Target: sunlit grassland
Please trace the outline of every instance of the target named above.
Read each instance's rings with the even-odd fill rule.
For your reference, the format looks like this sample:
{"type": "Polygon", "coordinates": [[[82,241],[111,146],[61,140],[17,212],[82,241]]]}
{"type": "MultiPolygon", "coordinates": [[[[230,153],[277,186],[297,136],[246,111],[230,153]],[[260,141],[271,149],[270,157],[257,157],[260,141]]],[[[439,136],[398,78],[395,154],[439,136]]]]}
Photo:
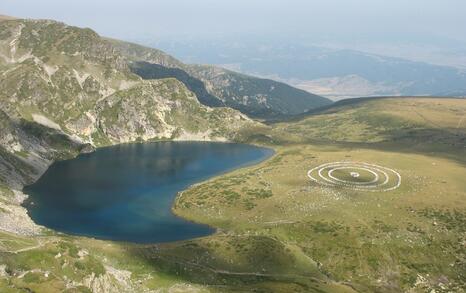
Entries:
{"type": "Polygon", "coordinates": [[[466,141],[466,123],[462,125],[466,112],[466,102],[462,100],[420,99],[385,99],[368,101],[325,111],[299,121],[279,123],[264,131],[264,136],[254,136],[264,143],[272,144],[277,152],[275,156],[263,164],[235,172],[193,187],[178,197],[175,211],[184,217],[212,225],[234,234],[261,235],[275,237],[284,243],[293,243],[312,259],[334,280],[350,282],[357,290],[389,292],[412,289],[421,291],[427,288],[458,290],[465,285],[464,247],[466,216],[466,141]],[[353,161],[370,163],[391,168],[401,173],[402,185],[394,191],[375,193],[325,187],[310,181],[306,174],[309,169],[324,163],[337,161],[353,161]]]}
{"type": "MultiPolygon", "coordinates": [[[[462,292],[466,283],[465,245],[466,238],[466,101],[451,99],[418,99],[394,98],[357,102],[337,106],[302,118],[247,130],[240,134],[241,141],[262,145],[275,149],[275,155],[263,163],[234,171],[193,186],[178,195],[173,207],[175,213],[190,220],[217,227],[217,233],[208,237],[167,244],[138,245],[59,235],[28,238],[0,233],[0,255],[5,273],[0,270],[0,287],[16,292],[25,287],[41,292],[62,292],[68,280],[80,282],[92,273],[96,276],[107,276],[112,284],[118,275],[107,274],[112,269],[131,273],[128,279],[136,290],[144,288],[178,292],[267,292],[427,292],[434,288],[438,292],[462,292]],[[320,185],[307,178],[307,171],[315,166],[334,161],[354,161],[375,164],[393,169],[400,173],[402,180],[399,189],[385,192],[366,192],[320,185]]],[[[68,292],[86,292],[85,287],[76,287],[68,292]]]]}

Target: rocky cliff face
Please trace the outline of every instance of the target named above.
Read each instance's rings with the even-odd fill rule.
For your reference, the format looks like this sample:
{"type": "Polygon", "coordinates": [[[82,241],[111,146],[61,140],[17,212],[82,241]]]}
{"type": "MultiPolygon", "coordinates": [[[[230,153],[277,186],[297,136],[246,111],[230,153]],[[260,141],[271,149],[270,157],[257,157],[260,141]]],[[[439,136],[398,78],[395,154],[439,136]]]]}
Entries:
{"type": "Polygon", "coordinates": [[[84,145],[74,140],[62,132],[56,129],[47,127],[37,123],[20,118],[11,118],[4,112],[0,110],[0,225],[0,230],[23,234],[31,234],[36,233],[41,229],[34,224],[27,214],[25,209],[19,206],[26,197],[21,191],[22,187],[33,182],[42,175],[42,174],[54,160],[69,158],[78,154],[79,152],[89,150],[90,146],[84,145]]]}
{"type": "Polygon", "coordinates": [[[157,139],[190,140],[217,140],[221,141],[234,140],[237,131],[249,124],[255,124],[249,118],[234,110],[226,108],[211,108],[201,105],[194,94],[186,89],[181,82],[175,79],[161,79],[142,82],[126,90],[118,91],[97,104],[97,117],[99,133],[103,135],[104,141],[96,141],[97,144],[106,144],[110,142],[120,142],[157,139]]]}
{"type": "Polygon", "coordinates": [[[0,183],[19,190],[22,186],[33,182],[44,171],[53,160],[70,157],[90,147],[74,140],[60,131],[55,129],[46,127],[39,124],[22,119],[13,119],[9,117],[2,111],[0,111],[0,125],[2,134],[0,137],[0,183]]]}

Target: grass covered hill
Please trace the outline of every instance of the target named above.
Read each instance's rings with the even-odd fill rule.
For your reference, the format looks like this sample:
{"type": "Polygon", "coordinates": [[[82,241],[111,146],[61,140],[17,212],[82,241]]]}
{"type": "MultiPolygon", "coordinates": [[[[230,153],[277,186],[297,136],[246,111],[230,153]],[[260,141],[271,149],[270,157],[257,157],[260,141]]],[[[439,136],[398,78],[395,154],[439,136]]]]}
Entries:
{"type": "MultiPolygon", "coordinates": [[[[0,26],[0,292],[337,292],[464,292],[466,288],[466,230],[466,99],[400,98],[370,99],[338,104],[286,121],[264,125],[231,108],[206,106],[198,100],[218,97],[215,90],[221,88],[227,93],[231,86],[257,87],[257,93],[270,86],[244,76],[231,77],[234,73],[187,66],[159,51],[103,39],[91,30],[72,27],[52,21],[3,20],[0,26]],[[166,140],[224,140],[255,144],[273,148],[276,154],[264,163],[230,172],[191,187],[178,195],[172,210],[179,216],[217,228],[217,232],[207,237],[172,243],[140,245],[99,240],[62,234],[36,225],[21,204],[27,196],[21,191],[23,186],[36,180],[53,161],[74,157],[79,153],[117,143],[166,140]],[[197,71],[211,70],[206,77],[197,71]]],[[[268,97],[262,105],[272,105],[268,97]]]]}
{"type": "Polygon", "coordinates": [[[219,229],[215,235],[181,242],[155,245],[134,245],[60,235],[51,231],[28,238],[15,234],[1,233],[1,257],[5,272],[0,279],[0,287],[15,291],[24,287],[39,292],[59,292],[67,288],[80,291],[113,292],[156,290],[165,292],[378,292],[462,292],[465,288],[465,251],[466,187],[463,179],[466,172],[466,101],[458,99],[412,98],[392,98],[376,100],[365,100],[324,110],[296,121],[250,127],[242,140],[274,148],[276,155],[261,164],[232,172],[191,187],[179,195],[173,209],[176,214],[194,221],[209,224],[219,229]],[[401,175],[401,186],[391,191],[367,192],[341,186],[328,186],[311,181],[307,174],[310,169],[328,162],[363,162],[392,169],[401,175]]]}
{"type": "MultiPolygon", "coordinates": [[[[460,99],[413,98],[389,98],[385,99],[362,100],[330,108],[295,121],[279,123],[251,132],[251,141],[273,147],[277,153],[271,160],[260,165],[231,173],[190,188],[176,201],[175,212],[181,216],[218,227],[232,235],[251,235],[268,237],[286,245],[293,245],[318,264],[318,269],[334,280],[348,284],[358,292],[463,292],[466,287],[465,237],[466,201],[466,101],[460,99]],[[308,170],[333,162],[367,163],[388,168],[399,173],[401,180],[398,188],[388,191],[381,189],[371,192],[343,185],[329,185],[327,181],[315,182],[308,177],[308,170]]],[[[396,175],[384,169],[389,175],[388,185],[397,180],[396,175]]],[[[349,176],[340,179],[358,182],[349,176]]],[[[355,170],[363,176],[365,170],[355,170]]],[[[340,176],[336,170],[333,175],[340,176]]]]}

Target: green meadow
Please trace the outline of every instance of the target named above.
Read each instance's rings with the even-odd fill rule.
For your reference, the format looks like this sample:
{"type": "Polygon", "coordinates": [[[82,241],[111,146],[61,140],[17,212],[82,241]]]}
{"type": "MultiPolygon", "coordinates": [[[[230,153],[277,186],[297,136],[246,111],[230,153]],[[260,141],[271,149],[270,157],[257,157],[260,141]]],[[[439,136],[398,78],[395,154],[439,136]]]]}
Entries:
{"type": "MultiPolygon", "coordinates": [[[[178,195],[172,211],[183,218],[217,227],[217,232],[209,237],[167,244],[141,245],[103,241],[54,233],[33,237],[22,237],[5,233],[0,234],[0,257],[4,265],[0,269],[0,287],[3,292],[26,292],[26,288],[35,292],[88,292],[88,288],[72,284],[88,283],[97,288],[127,292],[161,290],[156,292],[451,292],[464,292],[466,285],[466,100],[434,98],[380,98],[338,103],[331,107],[288,121],[282,121],[247,129],[238,135],[238,141],[274,148],[276,155],[261,164],[237,170],[193,186],[178,195]],[[392,190],[371,192],[344,185],[330,185],[310,180],[308,173],[312,168],[332,162],[363,162],[395,170],[401,177],[400,186],[392,190]]],[[[373,175],[364,170],[348,169],[362,174],[348,176],[345,170],[335,171],[334,176],[350,182],[364,182],[373,175]]],[[[389,180],[395,180],[392,173],[389,180]]]]}

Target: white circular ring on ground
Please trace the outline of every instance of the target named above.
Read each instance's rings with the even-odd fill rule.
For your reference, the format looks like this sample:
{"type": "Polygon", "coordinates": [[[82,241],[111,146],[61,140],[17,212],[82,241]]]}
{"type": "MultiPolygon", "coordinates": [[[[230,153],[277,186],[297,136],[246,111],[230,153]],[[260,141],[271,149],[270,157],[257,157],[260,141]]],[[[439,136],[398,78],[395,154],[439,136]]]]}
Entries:
{"type": "MultiPolygon", "coordinates": [[[[337,166],[340,166],[340,164],[330,163],[322,165],[317,167],[323,167],[318,170],[319,177],[324,180],[328,182],[332,185],[347,185],[350,187],[355,187],[356,184],[350,183],[336,182],[325,177],[322,173],[325,169],[337,166]]],[[[389,182],[389,178],[388,174],[384,171],[379,168],[385,168],[383,167],[377,166],[377,168],[376,167],[372,167],[372,169],[377,171],[383,174],[385,179],[386,180],[382,183],[376,185],[372,185],[366,186],[361,185],[358,187],[362,189],[381,187],[379,186],[385,185],[389,182]]],[[[377,165],[373,165],[365,163],[356,163],[352,162],[354,168],[354,164],[361,164],[373,166],[377,165]]],[[[341,162],[336,162],[339,163],[343,163],[341,162]]],[[[316,169],[315,167],[313,170],[316,169]]],[[[355,189],[357,188],[352,188],[355,189]]]]}
{"type": "MultiPolygon", "coordinates": [[[[379,175],[375,172],[371,170],[366,168],[356,167],[337,167],[339,168],[334,168],[328,171],[328,177],[334,180],[344,183],[358,185],[365,185],[377,182],[379,178],[379,175]],[[364,182],[354,182],[346,180],[339,179],[332,175],[333,172],[339,170],[343,170],[346,169],[350,169],[363,170],[370,173],[374,175],[374,179],[370,181],[364,182]]],[[[358,178],[361,174],[356,172],[357,176],[350,175],[354,178],[358,178]]]]}
{"type": "MultiPolygon", "coordinates": [[[[397,188],[401,185],[401,175],[395,170],[377,165],[363,162],[342,161],[340,162],[333,162],[320,165],[309,170],[307,174],[311,180],[325,186],[345,188],[354,190],[363,191],[380,192],[393,190],[397,188]],[[345,180],[335,177],[332,173],[337,170],[348,170],[346,169],[361,170],[370,173],[375,177],[370,181],[357,181],[345,180]]],[[[357,172],[351,172],[350,175],[354,178],[358,178],[361,174],[357,172]],[[358,175],[354,177],[353,173],[358,175]]]]}

